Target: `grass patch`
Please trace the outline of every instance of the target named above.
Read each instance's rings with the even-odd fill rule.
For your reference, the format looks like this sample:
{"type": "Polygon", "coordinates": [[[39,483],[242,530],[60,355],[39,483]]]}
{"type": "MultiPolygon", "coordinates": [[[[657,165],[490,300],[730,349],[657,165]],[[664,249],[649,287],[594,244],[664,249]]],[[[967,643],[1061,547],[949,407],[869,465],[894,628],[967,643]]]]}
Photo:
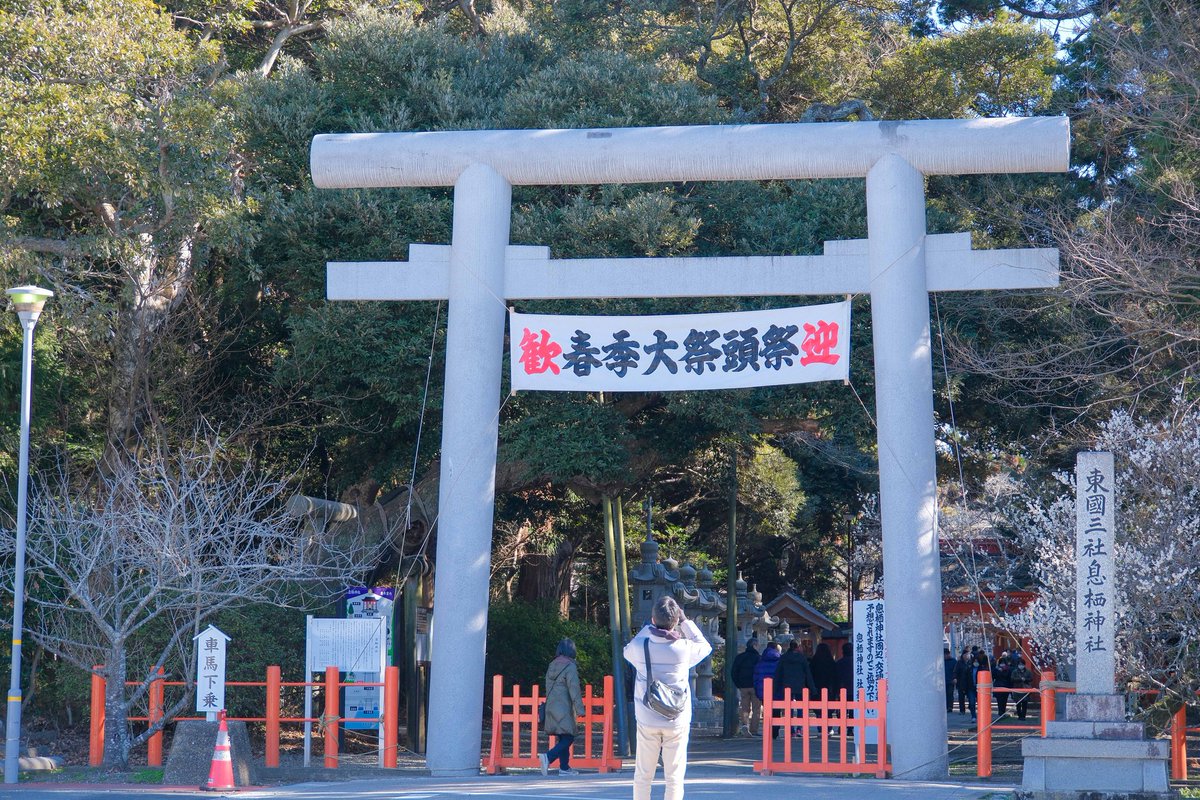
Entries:
{"type": "Polygon", "coordinates": [[[164,775],[164,769],[160,768],[143,768],[132,773],[129,777],[129,782],[140,784],[162,784],[164,775]]]}

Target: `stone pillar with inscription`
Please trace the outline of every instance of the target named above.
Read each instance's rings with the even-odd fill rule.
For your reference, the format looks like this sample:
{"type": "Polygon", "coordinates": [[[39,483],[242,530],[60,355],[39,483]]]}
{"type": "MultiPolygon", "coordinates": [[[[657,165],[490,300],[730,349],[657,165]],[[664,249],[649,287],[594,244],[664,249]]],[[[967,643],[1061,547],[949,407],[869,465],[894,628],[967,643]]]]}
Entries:
{"type": "Polygon", "coordinates": [[[1116,490],[1111,452],[1085,452],[1078,454],[1076,470],[1076,693],[1066,695],[1064,720],[1046,723],[1046,738],[1030,738],[1023,740],[1024,771],[1022,788],[1018,795],[1023,800],[1134,800],[1145,800],[1170,797],[1167,775],[1168,741],[1146,739],[1143,723],[1126,722],[1124,696],[1115,692],[1115,637],[1118,570],[1114,561],[1116,490]]]}

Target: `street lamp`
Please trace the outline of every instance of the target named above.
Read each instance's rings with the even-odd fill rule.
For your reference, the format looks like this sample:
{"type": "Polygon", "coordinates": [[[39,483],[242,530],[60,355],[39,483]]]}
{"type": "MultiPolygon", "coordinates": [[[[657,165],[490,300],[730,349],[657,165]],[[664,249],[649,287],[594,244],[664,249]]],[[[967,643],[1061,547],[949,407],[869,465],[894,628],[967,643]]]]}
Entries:
{"type": "Polygon", "coordinates": [[[20,730],[22,703],[20,678],[23,623],[29,438],[32,379],[32,357],[34,328],[46,301],[54,295],[52,291],[33,286],[23,286],[7,290],[23,329],[17,524],[15,558],[14,601],[10,683],[7,702],[4,780],[5,784],[16,784],[18,779],[20,730]]]}

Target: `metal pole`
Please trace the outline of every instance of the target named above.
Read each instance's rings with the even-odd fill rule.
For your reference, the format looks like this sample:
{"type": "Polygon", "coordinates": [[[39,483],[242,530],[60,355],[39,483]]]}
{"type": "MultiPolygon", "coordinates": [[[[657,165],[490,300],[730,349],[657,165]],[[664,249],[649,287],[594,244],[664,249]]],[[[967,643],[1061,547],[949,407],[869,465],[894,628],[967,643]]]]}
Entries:
{"type": "Polygon", "coordinates": [[[737,572],[736,557],[737,491],[737,453],[735,449],[731,454],[731,478],[727,558],[727,599],[725,637],[725,661],[724,736],[728,738],[736,735],[737,729],[739,694],[733,683],[733,663],[737,653],[738,623],[738,603],[736,589],[737,572]]]}
{"type": "Polygon", "coordinates": [[[21,676],[21,655],[23,624],[27,511],[27,490],[29,463],[29,443],[31,415],[32,365],[33,336],[39,312],[19,311],[19,316],[23,331],[18,492],[12,640],[10,683],[7,701],[4,783],[15,785],[18,781],[20,735],[22,705],[21,676]]]}
{"type": "Polygon", "coordinates": [[[621,634],[618,605],[615,548],[615,539],[611,498],[604,494],[601,500],[604,520],[606,565],[608,576],[609,612],[610,635],[612,656],[612,670],[614,677],[614,690],[616,695],[617,747],[620,753],[626,753],[628,741],[624,697],[624,677],[621,634]]]}

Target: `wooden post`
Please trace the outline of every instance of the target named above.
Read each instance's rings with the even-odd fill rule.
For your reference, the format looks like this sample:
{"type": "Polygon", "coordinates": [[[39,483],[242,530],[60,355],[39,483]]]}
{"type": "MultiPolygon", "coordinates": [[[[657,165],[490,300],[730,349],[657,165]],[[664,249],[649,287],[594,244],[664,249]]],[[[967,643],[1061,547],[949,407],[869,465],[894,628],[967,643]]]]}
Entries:
{"type": "MultiPolygon", "coordinates": [[[[151,682],[148,691],[148,726],[152,726],[163,718],[164,712],[164,670],[160,667],[151,682]]],[[[147,762],[148,766],[155,767],[162,767],[163,747],[163,737],[161,729],[148,739],[147,762]]]]}
{"type": "MultiPolygon", "coordinates": [[[[615,760],[614,753],[613,718],[613,708],[615,702],[622,702],[623,698],[614,698],[614,679],[612,675],[605,675],[603,680],[602,715],[603,720],[601,762],[600,772],[606,773],[613,769],[615,760]]],[[[622,668],[618,664],[615,668],[622,668]]]]}
{"type": "Polygon", "coordinates": [[[105,705],[106,680],[98,673],[104,665],[95,665],[91,677],[89,744],[89,766],[97,767],[102,765],[104,752],[105,705]]]}
{"type": "Polygon", "coordinates": [[[888,679],[880,679],[878,685],[878,701],[879,705],[878,716],[878,728],[877,761],[879,768],[876,773],[876,777],[884,778],[888,776],[887,766],[890,762],[888,754],[887,719],[888,695],[888,679]]]}
{"type": "Polygon", "coordinates": [[[981,670],[977,677],[977,776],[982,777],[989,777],[992,773],[992,716],[991,712],[992,690],[992,680],[990,671],[981,670]]]}
{"type": "Polygon", "coordinates": [[[399,668],[395,666],[388,666],[385,675],[383,720],[384,730],[384,767],[389,768],[396,768],[398,764],[398,727],[399,705],[399,668]]]}
{"type": "Polygon", "coordinates": [[[1186,737],[1187,731],[1186,706],[1179,709],[1174,715],[1171,729],[1170,752],[1171,780],[1187,781],[1188,776],[1186,737]]]}
{"type": "Polygon", "coordinates": [[[327,666],[325,676],[325,692],[324,729],[325,738],[324,767],[334,770],[338,765],[338,727],[340,692],[340,679],[338,666],[327,666]]]}
{"type": "MultiPolygon", "coordinates": [[[[497,774],[499,770],[499,760],[502,750],[502,734],[501,723],[503,699],[503,676],[498,674],[493,676],[492,695],[492,719],[491,740],[487,770],[487,774],[497,774]]],[[[534,729],[534,736],[536,739],[537,729],[537,723],[535,714],[534,729]]]]}
{"type": "Polygon", "coordinates": [[[761,730],[763,737],[762,747],[763,751],[763,768],[760,773],[765,776],[771,775],[771,765],[773,753],[773,746],[772,742],[774,706],[773,701],[773,678],[766,677],[763,684],[762,717],[761,730]]]}
{"type": "Polygon", "coordinates": [[[267,667],[266,682],[266,705],[265,754],[264,765],[269,768],[278,768],[280,760],[281,677],[281,668],[277,665],[271,665],[267,667]]]}
{"type": "Polygon", "coordinates": [[[1053,671],[1042,671],[1039,687],[1040,705],[1040,725],[1042,738],[1046,737],[1046,724],[1056,719],[1056,693],[1051,683],[1055,677],[1053,671]]]}

